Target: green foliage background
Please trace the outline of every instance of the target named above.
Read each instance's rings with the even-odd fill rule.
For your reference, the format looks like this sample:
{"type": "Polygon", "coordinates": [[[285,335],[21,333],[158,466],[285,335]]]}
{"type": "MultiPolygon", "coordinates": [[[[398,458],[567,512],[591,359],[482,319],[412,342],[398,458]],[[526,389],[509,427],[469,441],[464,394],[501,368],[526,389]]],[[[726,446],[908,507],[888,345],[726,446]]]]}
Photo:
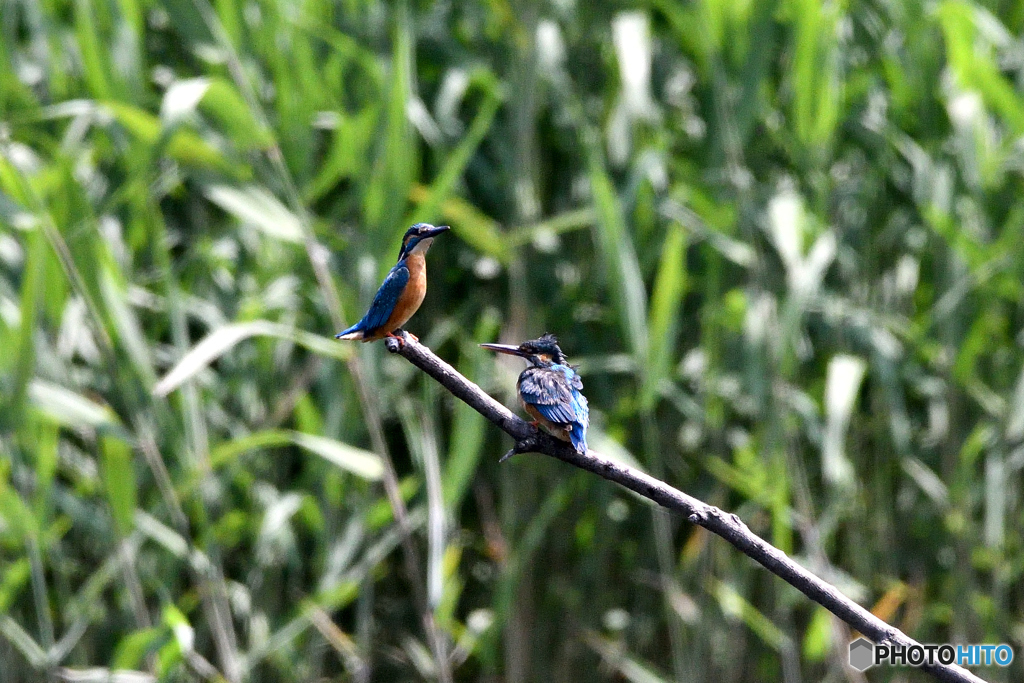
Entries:
{"type": "MultiPolygon", "coordinates": [[[[452,224],[430,251],[428,300],[408,328],[468,376],[511,405],[517,364],[497,362],[475,344],[555,332],[583,374],[593,413],[591,445],[741,516],[754,530],[918,640],[1024,644],[1021,470],[1024,466],[1024,249],[1024,3],[754,0],[398,2],[344,0],[6,0],[0,11],[0,683],[65,679],[190,681],[443,680],[436,652],[446,651],[455,680],[862,681],[843,666],[850,633],[826,613],[722,542],[597,478],[534,455],[496,465],[509,440],[381,345],[340,344],[330,336],[362,313],[412,221],[452,224]],[[411,544],[385,494],[389,460],[397,473],[411,544]]],[[[1021,656],[1010,669],[977,669],[990,681],[1021,680],[1021,656]]],[[[870,671],[870,680],[922,680],[913,671],[870,671]]]]}

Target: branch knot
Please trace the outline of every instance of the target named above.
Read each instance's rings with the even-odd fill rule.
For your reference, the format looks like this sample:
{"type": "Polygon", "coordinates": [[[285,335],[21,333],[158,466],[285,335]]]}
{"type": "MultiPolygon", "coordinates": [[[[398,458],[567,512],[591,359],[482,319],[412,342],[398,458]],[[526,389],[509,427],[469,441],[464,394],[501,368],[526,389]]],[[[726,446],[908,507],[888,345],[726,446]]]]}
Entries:
{"type": "Polygon", "coordinates": [[[538,443],[536,437],[531,436],[516,442],[514,446],[499,459],[499,465],[508,459],[517,454],[535,451],[537,449],[538,443]]]}

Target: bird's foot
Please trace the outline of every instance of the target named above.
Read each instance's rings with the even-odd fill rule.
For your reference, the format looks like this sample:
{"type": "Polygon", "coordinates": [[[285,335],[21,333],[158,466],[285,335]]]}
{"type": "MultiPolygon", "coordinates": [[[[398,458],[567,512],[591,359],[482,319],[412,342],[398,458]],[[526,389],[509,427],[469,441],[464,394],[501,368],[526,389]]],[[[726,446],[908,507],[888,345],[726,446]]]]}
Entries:
{"type": "Polygon", "coordinates": [[[512,448],[499,459],[499,464],[500,464],[515,455],[522,453],[533,451],[537,446],[537,440],[533,437],[529,437],[519,441],[512,448]]]}
{"type": "Polygon", "coordinates": [[[384,335],[384,339],[387,349],[392,353],[398,353],[404,348],[410,339],[415,342],[419,342],[419,338],[406,330],[399,328],[384,335]]]}
{"type": "Polygon", "coordinates": [[[533,420],[528,422],[528,424],[536,430],[539,430],[540,425],[539,421],[535,420],[533,420]]]}

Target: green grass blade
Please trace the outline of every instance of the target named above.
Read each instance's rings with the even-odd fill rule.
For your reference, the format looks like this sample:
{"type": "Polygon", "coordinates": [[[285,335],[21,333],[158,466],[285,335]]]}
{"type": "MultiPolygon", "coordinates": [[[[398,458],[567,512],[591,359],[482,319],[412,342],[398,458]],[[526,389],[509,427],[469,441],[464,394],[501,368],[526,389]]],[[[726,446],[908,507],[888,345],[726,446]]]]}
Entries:
{"type": "Polygon", "coordinates": [[[295,343],[316,354],[347,361],[352,352],[350,347],[339,342],[300,330],[263,320],[242,323],[234,323],[223,326],[213,331],[188,352],[153,388],[153,394],[157,396],[165,396],[173,391],[243,340],[255,336],[269,336],[295,343]]]}
{"type": "Polygon", "coordinates": [[[501,94],[495,78],[488,72],[481,72],[473,79],[480,82],[484,98],[467,132],[455,148],[447,157],[441,170],[427,191],[426,196],[405,219],[404,223],[411,224],[422,221],[434,221],[443,201],[447,198],[462,175],[466,166],[482,141],[489,131],[501,101],[501,94]]]}
{"type": "MultiPolygon", "coordinates": [[[[477,470],[489,424],[479,413],[462,402],[458,402],[454,408],[448,456],[445,460],[443,483],[443,496],[449,514],[456,514],[477,470]]],[[[458,370],[473,381],[478,381],[483,376],[485,364],[489,365],[493,361],[476,348],[467,349],[458,370]]],[[[478,322],[473,337],[473,342],[480,343],[495,338],[500,321],[495,310],[488,309],[478,322]]]]}
{"type": "Polygon", "coordinates": [[[596,217],[596,240],[608,281],[608,286],[617,311],[621,333],[627,349],[638,358],[645,358],[648,346],[648,333],[645,312],[647,308],[645,287],[635,249],[630,237],[617,193],[605,167],[599,141],[593,132],[584,132],[583,139],[586,150],[587,166],[596,217]]]}
{"type": "Polygon", "coordinates": [[[652,293],[649,317],[649,348],[641,400],[642,407],[647,410],[652,409],[657,398],[658,388],[661,383],[670,379],[670,368],[682,311],[682,299],[686,292],[687,280],[685,257],[686,247],[685,233],[680,225],[671,223],[661,253],[661,258],[652,293]]]}
{"type": "Polygon", "coordinates": [[[24,270],[21,294],[20,311],[20,324],[13,386],[8,401],[4,401],[7,408],[5,419],[14,419],[23,414],[29,383],[35,371],[35,339],[37,312],[40,306],[45,272],[46,242],[41,229],[36,229],[29,233],[29,253],[24,270]]]}
{"type": "Polygon", "coordinates": [[[112,436],[102,436],[100,440],[100,447],[102,467],[102,477],[106,494],[120,536],[125,536],[133,529],[133,520],[138,498],[136,478],[133,467],[131,448],[119,438],[112,436]]]}

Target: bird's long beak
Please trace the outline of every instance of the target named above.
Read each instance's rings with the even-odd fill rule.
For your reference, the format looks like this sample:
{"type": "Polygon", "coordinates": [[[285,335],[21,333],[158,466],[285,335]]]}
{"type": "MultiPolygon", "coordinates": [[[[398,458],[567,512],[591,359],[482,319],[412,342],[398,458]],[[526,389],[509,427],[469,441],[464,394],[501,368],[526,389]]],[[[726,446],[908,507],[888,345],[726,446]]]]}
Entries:
{"type": "Polygon", "coordinates": [[[450,226],[444,225],[440,226],[437,226],[425,231],[420,233],[421,238],[433,237],[443,232],[450,230],[450,226]]]}
{"type": "Polygon", "coordinates": [[[517,346],[512,345],[498,344],[484,343],[479,345],[486,349],[500,353],[501,353],[523,357],[524,355],[517,346]]]}

